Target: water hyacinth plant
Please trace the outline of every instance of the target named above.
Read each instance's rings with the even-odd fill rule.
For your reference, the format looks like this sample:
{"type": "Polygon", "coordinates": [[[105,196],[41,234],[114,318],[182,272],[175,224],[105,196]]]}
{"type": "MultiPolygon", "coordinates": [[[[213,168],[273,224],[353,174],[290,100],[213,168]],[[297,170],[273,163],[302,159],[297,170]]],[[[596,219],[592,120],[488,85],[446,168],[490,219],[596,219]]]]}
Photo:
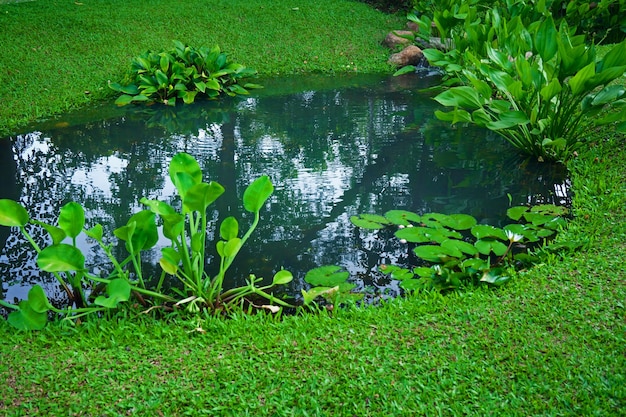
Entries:
{"type": "Polygon", "coordinates": [[[269,292],[273,287],[289,283],[293,278],[291,272],[279,270],[268,285],[260,286],[262,278],[251,275],[243,287],[224,290],[224,280],[229,267],[258,224],[261,210],[273,191],[273,185],[267,176],[261,176],[247,187],[243,196],[243,207],[254,215],[253,222],[242,237],[239,232],[239,222],[232,216],[225,218],[219,228],[220,239],[215,243],[219,257],[219,272],[212,278],[206,271],[207,209],[225,191],[219,183],[202,181],[202,172],[196,160],[190,154],[180,153],[172,158],[169,169],[170,177],[180,196],[181,205],[178,209],[168,203],[143,198],[141,202],[149,208],[132,215],[126,224],[113,231],[114,236],[123,244],[127,254],[126,259],[118,260],[113,254],[113,247],[99,223],[86,230],[85,210],[79,203],[71,202],[62,207],[56,224],[48,224],[32,218],[21,204],[9,199],[0,199],[0,225],[18,228],[37,253],[37,266],[43,271],[53,274],[74,305],[62,310],[51,305],[42,288],[37,284],[29,291],[28,298],[16,305],[0,300],[0,305],[12,310],[8,317],[9,323],[19,329],[29,330],[44,328],[49,311],[64,315],[66,319],[75,320],[86,315],[116,309],[132,298],[145,307],[183,308],[193,313],[202,311],[213,313],[232,310],[247,305],[275,311],[281,307],[291,305],[269,292]],[[96,241],[110,262],[111,270],[103,276],[93,273],[85,263],[85,257],[77,243],[77,238],[81,233],[96,241]],[[161,267],[163,272],[158,280],[144,276],[142,253],[155,247],[160,238],[156,215],[160,218],[163,236],[172,244],[162,249],[161,267]],[[162,287],[166,273],[175,276],[183,284],[175,295],[163,294],[162,287]],[[48,232],[49,244],[41,249],[28,232],[29,227],[42,227],[48,232]],[[259,305],[253,303],[259,299],[265,301],[259,305]],[[147,286],[156,281],[153,289],[147,286]]]}

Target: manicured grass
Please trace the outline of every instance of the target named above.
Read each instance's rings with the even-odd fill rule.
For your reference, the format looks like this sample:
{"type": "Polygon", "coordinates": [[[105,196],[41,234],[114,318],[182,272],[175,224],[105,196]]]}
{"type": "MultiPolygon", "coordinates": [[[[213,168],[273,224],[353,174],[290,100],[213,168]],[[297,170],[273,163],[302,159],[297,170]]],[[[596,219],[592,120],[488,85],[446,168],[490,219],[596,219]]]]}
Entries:
{"type": "MultiPolygon", "coordinates": [[[[309,314],[276,320],[262,316],[242,316],[229,320],[210,319],[205,321],[157,320],[127,311],[114,320],[95,321],[76,327],[54,322],[41,332],[17,333],[0,319],[0,415],[13,416],[180,416],[184,415],[267,416],[396,416],[436,415],[515,416],[626,416],[626,177],[624,141],[605,130],[593,133],[594,145],[569,164],[574,194],[574,218],[560,239],[586,241],[584,250],[564,259],[553,257],[498,289],[481,288],[452,295],[423,294],[372,308],[334,311],[334,316],[309,314]]],[[[380,69],[382,48],[365,46],[377,43],[397,18],[381,15],[359,4],[346,1],[297,2],[186,2],[183,11],[179,2],[69,2],[38,1],[0,7],[0,76],[3,83],[0,126],[9,131],[27,121],[106,96],[105,80],[122,74],[129,58],[144,49],[168,47],[170,39],[207,43],[217,41],[238,61],[267,73],[287,73],[313,69],[334,70],[352,62],[371,71],[380,69]],[[207,4],[219,11],[221,35],[202,30],[208,20],[207,4]],[[300,59],[314,46],[320,63],[312,69],[300,59]],[[340,52],[352,49],[362,48],[344,61],[340,52]],[[359,19],[346,17],[346,10],[357,10],[359,19]],[[330,31],[342,35],[329,41],[330,31]],[[254,11],[272,11],[259,17],[254,11]],[[322,49],[337,51],[322,56],[322,49]],[[275,38],[261,37],[271,32],[275,38]]]]}
{"type": "Polygon", "coordinates": [[[107,80],[119,80],[128,69],[132,58],[148,49],[156,50],[169,49],[174,39],[196,46],[220,46],[235,61],[255,69],[263,74],[288,74],[300,72],[386,72],[391,70],[386,62],[389,52],[380,42],[390,30],[404,27],[403,17],[382,14],[359,2],[326,0],[315,1],[295,0],[244,0],[214,1],[188,0],[183,3],[161,0],[66,1],[38,0],[33,2],[0,5],[0,81],[3,87],[0,91],[0,136],[18,130],[26,123],[115,94],[107,86],[107,80]]]}

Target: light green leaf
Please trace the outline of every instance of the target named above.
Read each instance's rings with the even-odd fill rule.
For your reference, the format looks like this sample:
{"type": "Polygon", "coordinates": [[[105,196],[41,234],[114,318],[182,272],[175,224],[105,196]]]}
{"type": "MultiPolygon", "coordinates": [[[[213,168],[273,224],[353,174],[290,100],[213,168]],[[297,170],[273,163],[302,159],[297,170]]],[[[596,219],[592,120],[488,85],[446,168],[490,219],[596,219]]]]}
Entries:
{"type": "Polygon", "coordinates": [[[350,216],[350,222],[356,226],[360,228],[372,230],[381,229],[391,224],[391,223],[386,217],[374,214],[369,214],[365,213],[357,216],[350,216]]]}
{"type": "Polygon", "coordinates": [[[75,202],[69,202],[60,209],[60,213],[58,221],[59,226],[69,237],[74,238],[78,236],[84,228],[85,220],[85,213],[83,207],[79,204],[75,202]]]}
{"type": "Polygon", "coordinates": [[[84,266],[85,258],[81,251],[75,247],[67,244],[59,244],[46,247],[38,254],[37,260],[37,264],[40,269],[47,272],[56,272],[79,271],[84,270],[84,266]]]}
{"type": "Polygon", "coordinates": [[[327,265],[329,266],[324,266],[313,269],[307,272],[304,279],[309,284],[317,286],[333,287],[344,283],[348,278],[350,274],[346,271],[341,271],[341,267],[333,265],[327,265]]]}
{"type": "Polygon", "coordinates": [[[244,208],[251,213],[259,212],[267,200],[273,192],[274,188],[268,176],[265,175],[258,178],[246,188],[243,197],[244,208]]]}
{"type": "Polygon", "coordinates": [[[292,281],[293,277],[292,273],[286,270],[280,270],[274,275],[272,285],[284,285],[292,281]]]}
{"type": "Polygon", "coordinates": [[[202,213],[206,211],[207,207],[220,197],[224,192],[224,188],[216,182],[212,181],[209,183],[199,183],[189,188],[183,197],[183,205],[186,210],[191,211],[197,211],[202,213]]]}
{"type": "Polygon", "coordinates": [[[412,223],[418,224],[421,220],[420,216],[417,214],[409,211],[403,210],[390,210],[385,213],[384,216],[387,219],[392,223],[396,225],[408,225],[412,223]]]}
{"type": "Polygon", "coordinates": [[[8,199],[0,199],[0,225],[4,226],[13,227],[22,227],[26,225],[29,221],[29,217],[28,213],[24,207],[20,204],[12,200],[8,199]]]}
{"type": "Polygon", "coordinates": [[[99,296],[94,300],[94,304],[108,308],[116,308],[120,302],[124,302],[130,300],[131,286],[125,279],[119,278],[118,279],[114,279],[107,284],[106,291],[109,297],[99,296]]]}

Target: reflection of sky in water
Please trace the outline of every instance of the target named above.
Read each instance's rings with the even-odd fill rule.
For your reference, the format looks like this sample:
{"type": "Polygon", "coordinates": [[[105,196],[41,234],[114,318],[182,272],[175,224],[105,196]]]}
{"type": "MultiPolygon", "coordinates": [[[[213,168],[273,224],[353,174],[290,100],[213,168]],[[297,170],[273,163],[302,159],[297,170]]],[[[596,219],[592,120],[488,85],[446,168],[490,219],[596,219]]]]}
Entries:
{"type": "MultiPolygon", "coordinates": [[[[94,122],[70,128],[30,133],[13,139],[18,181],[22,188],[21,201],[35,218],[54,223],[60,207],[68,201],[77,201],[87,208],[88,227],[99,221],[111,237],[114,229],[125,224],[131,214],[143,208],[138,201],[143,196],[174,202],[175,189],[166,170],[171,159],[180,150],[194,155],[203,169],[205,180],[219,181],[227,191],[214,205],[221,211],[209,214],[212,227],[229,213],[238,217],[245,231],[251,216],[240,213],[243,190],[257,175],[268,174],[276,188],[270,203],[263,209],[259,227],[230,271],[236,285],[240,285],[250,272],[269,278],[281,265],[294,272],[293,293],[299,293],[306,270],[331,263],[345,267],[358,287],[375,286],[381,291],[397,292],[397,284],[371,272],[382,262],[408,262],[407,250],[384,235],[355,230],[348,217],[365,212],[380,213],[396,207],[417,211],[463,211],[487,219],[506,209],[509,192],[517,200],[513,203],[547,201],[567,190],[563,184],[552,184],[549,174],[530,175],[510,169],[504,174],[499,169],[502,154],[511,153],[499,140],[485,145],[480,132],[463,138],[471,143],[448,144],[453,134],[423,114],[432,114],[432,104],[427,97],[388,91],[383,86],[378,89],[312,91],[284,96],[242,99],[219,123],[205,119],[214,116],[208,104],[161,121],[152,113],[148,129],[145,120],[126,116],[113,121],[94,122]],[[475,163],[463,164],[464,158],[475,158],[475,163]],[[437,159],[444,151],[446,159],[437,159]]],[[[33,283],[41,283],[52,298],[62,298],[54,279],[37,271],[34,253],[14,229],[9,236],[0,258],[0,269],[6,299],[22,298],[33,283]]],[[[109,271],[102,252],[81,236],[78,240],[95,272],[109,271]]],[[[157,250],[143,257],[154,264],[159,263],[157,250]]],[[[46,238],[40,230],[33,235],[42,244],[46,238]]],[[[168,243],[161,237],[160,246],[168,243]]]]}

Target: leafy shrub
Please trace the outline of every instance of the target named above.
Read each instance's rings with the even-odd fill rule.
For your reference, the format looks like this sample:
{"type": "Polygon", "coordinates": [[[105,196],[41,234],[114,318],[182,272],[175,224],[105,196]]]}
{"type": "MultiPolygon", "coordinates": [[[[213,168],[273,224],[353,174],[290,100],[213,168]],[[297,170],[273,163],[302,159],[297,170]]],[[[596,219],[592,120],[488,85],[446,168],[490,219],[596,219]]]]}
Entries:
{"type": "Polygon", "coordinates": [[[403,243],[413,245],[413,253],[425,262],[412,268],[384,264],[379,267],[380,272],[400,281],[400,286],[408,291],[425,289],[450,290],[483,283],[495,285],[500,285],[509,280],[512,272],[516,266],[526,265],[540,260],[538,256],[529,252],[531,245],[540,246],[545,251],[576,248],[577,244],[568,242],[550,245],[546,245],[546,240],[554,237],[556,232],[565,226],[566,208],[549,205],[541,205],[530,208],[523,206],[511,207],[506,214],[516,222],[500,228],[488,225],[478,224],[473,216],[462,214],[445,215],[440,213],[430,213],[422,215],[402,210],[391,210],[384,215],[364,214],[350,218],[351,222],[358,227],[368,230],[375,230],[393,227],[398,227],[393,235],[403,243]]]}
{"type": "MultiPolygon", "coordinates": [[[[557,27],[547,8],[532,8],[523,3],[516,3],[518,9],[495,8],[482,12],[475,10],[472,0],[465,3],[454,2],[453,9],[436,12],[434,22],[437,30],[455,47],[447,52],[428,48],[423,52],[431,65],[442,67],[447,74],[442,86],[451,88],[439,94],[435,99],[444,106],[453,107],[452,112],[436,112],[438,118],[452,122],[469,122],[492,130],[501,135],[520,150],[543,160],[565,161],[584,143],[585,132],[597,125],[619,122],[618,130],[626,132],[626,89],[620,85],[611,85],[614,81],[620,79],[626,70],[626,40],[617,45],[601,60],[596,59],[595,48],[586,44],[584,36],[572,35],[573,30],[564,22],[557,27]]],[[[423,27],[430,27],[431,23],[427,17],[414,18],[423,27]]],[[[407,67],[396,74],[413,70],[407,67]]]]}
{"type": "Polygon", "coordinates": [[[204,47],[196,48],[186,45],[178,41],[174,41],[174,48],[167,51],[159,52],[148,51],[133,59],[129,78],[125,84],[110,82],[109,87],[116,91],[123,93],[115,102],[121,106],[131,103],[148,102],[157,102],[173,106],[180,100],[187,104],[193,103],[198,94],[203,95],[211,99],[217,98],[221,93],[231,96],[249,94],[248,89],[261,87],[259,85],[248,83],[242,85],[238,84],[242,79],[255,75],[256,71],[229,61],[226,54],[222,52],[218,46],[211,48],[204,47]]]}

